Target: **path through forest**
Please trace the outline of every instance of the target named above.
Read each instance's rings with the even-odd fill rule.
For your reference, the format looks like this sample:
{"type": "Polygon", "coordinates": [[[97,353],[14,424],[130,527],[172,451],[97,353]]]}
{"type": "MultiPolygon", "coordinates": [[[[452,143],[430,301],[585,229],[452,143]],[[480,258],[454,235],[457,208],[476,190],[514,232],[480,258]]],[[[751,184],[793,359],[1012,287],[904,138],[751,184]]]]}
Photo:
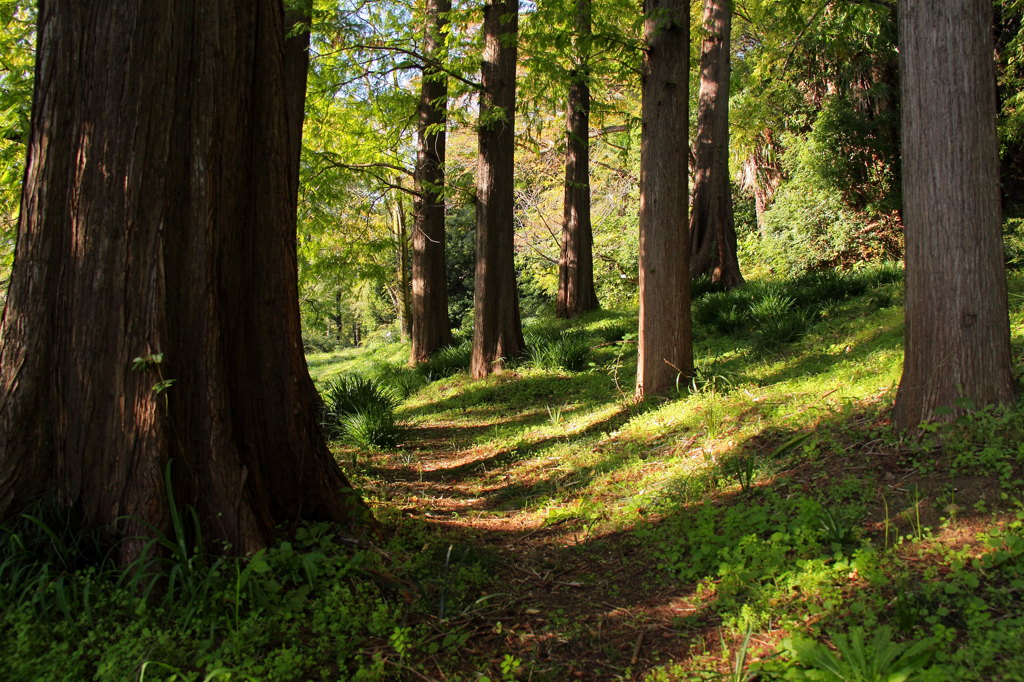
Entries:
{"type": "MultiPolygon", "coordinates": [[[[716,620],[695,608],[690,591],[658,570],[655,561],[629,532],[604,532],[593,522],[567,515],[553,522],[520,495],[531,487],[520,466],[512,473],[518,459],[491,447],[471,444],[478,429],[428,423],[415,429],[415,452],[376,456],[370,470],[385,498],[410,520],[443,527],[444,535],[453,539],[453,552],[484,552],[492,555],[491,569],[504,589],[481,600],[466,616],[452,616],[473,633],[465,648],[465,661],[500,663],[506,653],[523,661],[523,679],[639,679],[652,668],[697,656],[703,666],[722,667],[737,643],[734,636],[721,631],[716,620]]],[[[438,679],[444,679],[447,673],[439,668],[438,679]]]]}

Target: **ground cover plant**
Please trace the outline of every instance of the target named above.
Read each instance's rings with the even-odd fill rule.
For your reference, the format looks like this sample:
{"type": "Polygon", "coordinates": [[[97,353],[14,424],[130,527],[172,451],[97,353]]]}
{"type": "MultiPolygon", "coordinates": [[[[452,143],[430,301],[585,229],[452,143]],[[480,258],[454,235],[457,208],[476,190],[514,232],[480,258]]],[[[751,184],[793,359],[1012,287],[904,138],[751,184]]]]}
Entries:
{"type": "MultiPolygon", "coordinates": [[[[409,427],[402,443],[369,445],[337,439],[336,455],[392,536],[375,543],[346,538],[324,525],[299,528],[291,541],[244,559],[216,558],[190,527],[189,509],[179,511],[176,534],[156,542],[147,557],[126,568],[73,558],[96,555],[103,543],[78,533],[72,521],[40,510],[5,530],[0,575],[2,664],[10,679],[611,679],[683,680],[704,679],[1016,679],[1024,675],[1022,595],[1024,566],[1024,408],[975,408],[950,425],[929,424],[918,442],[897,437],[888,420],[902,358],[899,270],[886,265],[852,273],[757,282],[729,297],[707,291],[697,298],[697,377],[666,399],[637,406],[631,399],[635,311],[599,311],[572,323],[537,318],[528,324],[534,339],[585,345],[587,364],[570,368],[529,357],[513,369],[473,383],[462,368],[426,373],[404,368],[406,345],[384,344],[309,359],[328,409],[356,411],[377,400],[409,427]],[[764,322],[803,311],[801,334],[764,343],[764,322]],[[406,392],[389,387],[383,377],[408,371],[422,378],[406,392]],[[737,326],[720,330],[711,310],[741,310],[737,326]]],[[[1016,295],[1012,318],[1016,359],[1024,354],[1024,315],[1016,295]]],[[[1013,274],[1010,289],[1024,292],[1024,280],[1013,274]]]]}

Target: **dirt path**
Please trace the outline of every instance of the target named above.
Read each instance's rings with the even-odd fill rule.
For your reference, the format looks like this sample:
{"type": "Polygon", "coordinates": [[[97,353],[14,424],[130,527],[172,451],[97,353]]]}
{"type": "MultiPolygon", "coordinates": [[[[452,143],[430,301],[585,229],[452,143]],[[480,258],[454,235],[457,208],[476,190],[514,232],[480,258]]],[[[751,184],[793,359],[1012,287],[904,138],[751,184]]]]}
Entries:
{"type": "Polygon", "coordinates": [[[715,620],[694,608],[689,591],[657,572],[655,562],[629,533],[604,533],[577,518],[565,518],[546,525],[545,516],[509,495],[510,484],[527,485],[501,455],[485,446],[466,446],[466,429],[452,430],[440,426],[417,429],[414,454],[376,459],[371,474],[384,486],[388,498],[408,516],[444,529],[444,535],[484,548],[495,556],[496,584],[503,588],[483,601],[481,607],[464,618],[464,625],[474,633],[464,649],[468,659],[490,661],[496,673],[506,653],[522,661],[519,679],[550,680],[580,679],[597,680],[640,679],[652,668],[706,654],[712,665],[721,660],[722,636],[715,620]]]}

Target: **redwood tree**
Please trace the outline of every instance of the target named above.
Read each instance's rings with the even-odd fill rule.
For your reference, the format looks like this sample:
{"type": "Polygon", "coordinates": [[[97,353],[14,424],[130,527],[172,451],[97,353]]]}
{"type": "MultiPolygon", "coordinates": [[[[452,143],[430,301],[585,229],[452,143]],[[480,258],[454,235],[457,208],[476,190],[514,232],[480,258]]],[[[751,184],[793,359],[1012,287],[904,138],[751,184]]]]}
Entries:
{"type": "Polygon", "coordinates": [[[1011,401],[1014,395],[1010,353],[1007,296],[1002,247],[992,40],[992,3],[987,0],[906,0],[900,3],[901,67],[904,220],[906,232],[905,366],[896,401],[895,420],[902,429],[912,429],[937,415],[936,408],[947,407],[958,413],[967,400],[978,405],[1011,401]]]}
{"type": "Polygon", "coordinates": [[[640,301],[639,352],[636,389],[637,398],[669,391],[680,377],[687,380],[693,373],[687,228],[688,199],[687,194],[688,49],[689,5],[685,0],[645,0],[644,37],[645,41],[642,92],[640,231],[640,301]]]}
{"type": "Polygon", "coordinates": [[[485,6],[483,28],[485,41],[481,74],[479,153],[476,190],[476,259],[474,289],[474,333],[470,375],[478,379],[501,367],[505,359],[521,355],[525,347],[522,331],[514,261],[514,145],[515,91],[518,21],[518,0],[494,0],[485,6]]]}
{"type": "MultiPolygon", "coordinates": [[[[447,83],[444,71],[429,62],[423,68],[418,115],[415,212],[412,245],[412,340],[410,360],[413,364],[427,360],[435,351],[452,340],[448,316],[448,298],[446,289],[444,170],[446,143],[445,125],[447,105],[447,83]]],[[[447,14],[451,8],[451,0],[427,0],[423,53],[427,59],[435,62],[442,56],[447,14]]]]}
{"type": "Polygon", "coordinates": [[[149,527],[169,530],[169,505],[163,478],[169,461],[175,502],[195,508],[206,540],[226,542],[233,551],[248,552],[271,541],[277,527],[303,518],[331,520],[357,530],[371,521],[323,442],[301,345],[296,281],[294,148],[287,115],[282,0],[180,0],[176,2],[48,0],[40,8],[32,129],[12,283],[3,318],[0,387],[0,519],[9,517],[40,496],[54,497],[89,523],[130,539],[121,545],[123,561],[137,554],[149,527]]]}
{"type": "Polygon", "coordinates": [[[556,311],[558,317],[571,318],[599,307],[594,285],[589,154],[590,91],[589,86],[589,44],[591,36],[591,0],[575,0],[574,63],[569,73],[569,82],[566,117],[566,163],[562,231],[556,311]]]}
{"type": "Polygon", "coordinates": [[[730,45],[731,23],[731,0],[705,0],[703,23],[706,32],[702,43],[697,120],[697,131],[692,212],[690,218],[690,275],[694,278],[707,274],[727,289],[743,284],[737,257],[737,247],[729,173],[729,102],[731,63],[730,45]]]}

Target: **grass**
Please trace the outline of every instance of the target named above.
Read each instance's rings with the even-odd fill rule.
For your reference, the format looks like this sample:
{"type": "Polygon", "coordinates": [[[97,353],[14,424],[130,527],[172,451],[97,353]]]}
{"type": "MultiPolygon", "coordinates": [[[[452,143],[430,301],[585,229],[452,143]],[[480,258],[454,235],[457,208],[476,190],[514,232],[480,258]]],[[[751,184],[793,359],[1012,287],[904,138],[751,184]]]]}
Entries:
{"type": "MultiPolygon", "coordinates": [[[[110,586],[109,576],[81,573],[47,559],[54,572],[5,609],[0,631],[1,658],[25,677],[137,678],[147,660],[146,678],[373,679],[787,679],[1017,679],[1023,676],[1024,474],[1024,409],[974,408],[953,426],[934,426],[920,444],[901,441],[887,420],[901,368],[902,319],[898,273],[890,267],[837,276],[822,275],[786,282],[753,282],[739,293],[704,291],[695,303],[697,379],[671,397],[639,406],[628,400],[635,368],[635,311],[599,311],[574,322],[532,320],[534,339],[570,339],[587,347],[587,364],[573,369],[533,361],[474,383],[455,361],[410,388],[395,412],[411,426],[402,445],[369,450],[336,443],[337,456],[378,516],[397,533],[387,547],[349,546],[325,527],[242,563],[221,562],[210,580],[209,599],[186,626],[173,605],[148,604],[110,586]],[[777,320],[796,311],[804,317],[800,333],[766,346],[754,319],[777,320]],[[64,575],[72,619],[46,593],[64,575]],[[36,661],[40,645],[72,641],[55,656],[36,661]],[[93,590],[89,608],[79,609],[83,583],[93,590]],[[737,325],[717,328],[722,315],[736,315],[737,325]]],[[[397,344],[309,359],[318,380],[399,371],[408,350],[397,344]]],[[[1024,358],[1023,275],[1010,276],[1015,364],[1024,358]]],[[[4,554],[0,582],[29,561],[23,551],[4,554]]]]}

